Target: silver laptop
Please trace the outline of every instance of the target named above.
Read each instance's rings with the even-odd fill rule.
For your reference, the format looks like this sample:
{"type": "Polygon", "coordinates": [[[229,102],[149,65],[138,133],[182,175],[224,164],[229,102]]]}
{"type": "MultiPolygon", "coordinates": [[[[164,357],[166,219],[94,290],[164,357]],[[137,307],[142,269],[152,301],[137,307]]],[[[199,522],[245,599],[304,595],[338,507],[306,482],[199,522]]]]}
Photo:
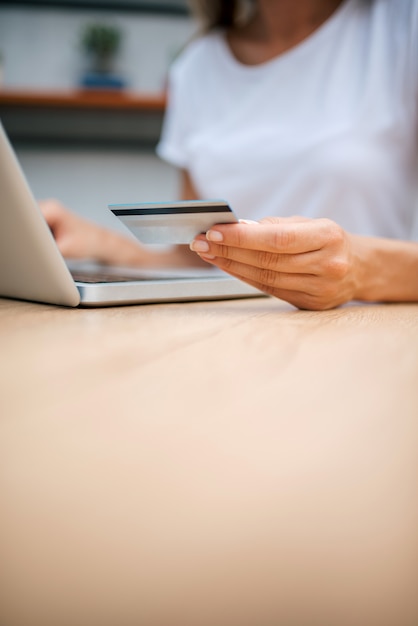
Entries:
{"type": "Polygon", "coordinates": [[[212,268],[205,269],[144,271],[137,270],[76,264],[72,266],[64,261],[47,224],[35,200],[12,148],[0,122],[0,296],[70,306],[102,306],[127,304],[238,298],[263,295],[259,291],[242,282],[212,268]]]}

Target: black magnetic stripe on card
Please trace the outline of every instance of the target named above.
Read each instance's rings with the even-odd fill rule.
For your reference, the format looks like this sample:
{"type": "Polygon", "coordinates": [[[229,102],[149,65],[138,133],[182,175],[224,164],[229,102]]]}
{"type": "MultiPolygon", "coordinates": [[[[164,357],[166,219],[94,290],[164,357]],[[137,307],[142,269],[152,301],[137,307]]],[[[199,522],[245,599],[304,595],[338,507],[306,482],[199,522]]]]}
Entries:
{"type": "Polygon", "coordinates": [[[116,216],[164,215],[207,213],[227,213],[232,211],[228,206],[205,206],[203,207],[195,206],[193,207],[181,207],[175,208],[171,207],[161,208],[143,208],[121,209],[111,209],[112,213],[116,216]]]}

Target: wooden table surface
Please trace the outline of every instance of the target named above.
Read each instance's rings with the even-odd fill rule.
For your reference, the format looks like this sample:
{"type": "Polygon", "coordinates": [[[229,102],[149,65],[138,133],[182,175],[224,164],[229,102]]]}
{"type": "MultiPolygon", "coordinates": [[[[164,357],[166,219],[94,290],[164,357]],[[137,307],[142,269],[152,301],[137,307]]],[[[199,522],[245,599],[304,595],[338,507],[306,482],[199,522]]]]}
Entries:
{"type": "Polygon", "coordinates": [[[346,626],[416,626],[418,622],[418,305],[354,305],[327,312],[304,312],[271,298],[235,301],[137,306],[90,310],[62,308],[0,299],[0,590],[0,623],[9,626],[129,626],[237,626],[346,626]]]}

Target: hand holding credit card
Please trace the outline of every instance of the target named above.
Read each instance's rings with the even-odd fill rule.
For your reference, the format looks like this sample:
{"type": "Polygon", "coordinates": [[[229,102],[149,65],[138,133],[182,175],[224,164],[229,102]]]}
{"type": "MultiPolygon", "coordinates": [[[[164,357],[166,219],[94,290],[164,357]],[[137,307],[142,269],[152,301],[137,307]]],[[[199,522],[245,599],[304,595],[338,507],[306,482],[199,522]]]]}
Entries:
{"type": "Polygon", "coordinates": [[[114,215],[118,217],[141,242],[147,244],[189,244],[199,233],[204,233],[216,224],[227,223],[235,223],[239,221],[225,200],[189,200],[176,202],[125,204],[112,204],[108,206],[114,215]]]}

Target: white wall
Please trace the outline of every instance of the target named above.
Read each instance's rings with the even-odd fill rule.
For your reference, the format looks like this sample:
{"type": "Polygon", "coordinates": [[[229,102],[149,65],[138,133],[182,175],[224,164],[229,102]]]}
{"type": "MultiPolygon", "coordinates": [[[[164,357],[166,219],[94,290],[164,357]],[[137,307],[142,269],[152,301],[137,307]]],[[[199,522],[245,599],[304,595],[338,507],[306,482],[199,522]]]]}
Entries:
{"type": "Polygon", "coordinates": [[[124,41],[116,67],[126,78],[131,89],[150,92],[159,92],[163,87],[169,63],[191,35],[193,28],[192,20],[186,16],[169,16],[132,13],[118,14],[114,12],[60,9],[0,8],[0,51],[3,57],[3,82],[5,86],[50,89],[66,89],[76,86],[85,67],[86,61],[79,44],[80,34],[85,24],[103,21],[118,25],[123,33],[124,41]]]}
{"type": "MultiPolygon", "coordinates": [[[[194,26],[189,17],[95,11],[82,11],[59,9],[0,8],[0,50],[4,59],[4,87],[39,89],[70,89],[76,86],[86,65],[79,47],[80,32],[85,23],[108,21],[118,24],[124,33],[124,44],[117,67],[128,81],[131,90],[159,93],[163,87],[170,61],[192,34],[194,26]]],[[[131,151],[69,149],[64,146],[53,149],[18,149],[18,156],[36,197],[57,197],[78,212],[105,224],[123,229],[107,209],[107,204],[113,202],[132,202],[176,199],[178,195],[178,178],[175,170],[160,161],[152,151],[135,152],[131,151]]]]}

